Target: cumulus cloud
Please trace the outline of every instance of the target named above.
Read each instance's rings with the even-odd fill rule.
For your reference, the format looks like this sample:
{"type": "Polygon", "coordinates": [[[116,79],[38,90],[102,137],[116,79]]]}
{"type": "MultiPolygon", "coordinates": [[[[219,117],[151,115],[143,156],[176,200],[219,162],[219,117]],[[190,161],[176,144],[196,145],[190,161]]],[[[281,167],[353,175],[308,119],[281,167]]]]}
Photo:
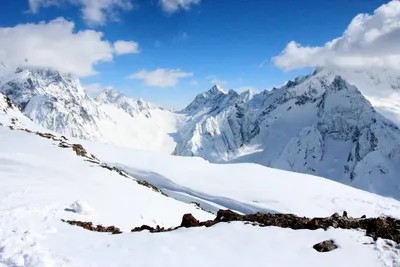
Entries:
{"type": "Polygon", "coordinates": [[[275,65],[283,69],[288,70],[306,67],[318,67],[328,66],[348,68],[368,68],[375,67],[400,69],[400,1],[394,0],[377,8],[373,14],[359,14],[353,19],[343,34],[343,35],[329,42],[322,46],[304,46],[294,41],[290,42],[282,52],[282,53],[272,59],[275,65]]]}
{"type": "Polygon", "coordinates": [[[109,19],[117,20],[119,11],[128,11],[134,8],[131,0],[28,0],[29,2],[30,11],[33,13],[37,13],[41,8],[45,8],[51,6],[61,6],[66,4],[70,4],[75,5],[81,7],[81,12],[82,16],[89,24],[100,25],[104,24],[109,19]]]}
{"type": "Polygon", "coordinates": [[[200,1],[202,0],[159,0],[159,2],[163,10],[168,13],[174,13],[180,10],[181,9],[185,10],[189,10],[192,5],[200,4],[200,1]]]}
{"type": "Polygon", "coordinates": [[[179,69],[164,69],[160,68],[153,71],[141,70],[127,77],[127,78],[132,79],[142,80],[146,86],[163,87],[172,87],[178,84],[180,79],[188,77],[193,76],[193,73],[189,73],[182,71],[179,69]]]}
{"type": "Polygon", "coordinates": [[[0,28],[0,61],[10,66],[21,66],[50,68],[65,72],[74,74],[81,77],[96,74],[94,67],[97,63],[104,62],[111,62],[115,54],[119,54],[114,47],[121,41],[117,41],[114,45],[108,41],[103,39],[103,33],[91,30],[85,30],[74,32],[75,24],[62,18],[58,18],[47,23],[43,22],[36,24],[22,24],[12,27],[0,28]]]}
{"type": "Polygon", "coordinates": [[[114,44],[114,50],[117,55],[130,54],[132,54],[139,53],[139,45],[137,42],[131,41],[116,41],[114,44]]]}

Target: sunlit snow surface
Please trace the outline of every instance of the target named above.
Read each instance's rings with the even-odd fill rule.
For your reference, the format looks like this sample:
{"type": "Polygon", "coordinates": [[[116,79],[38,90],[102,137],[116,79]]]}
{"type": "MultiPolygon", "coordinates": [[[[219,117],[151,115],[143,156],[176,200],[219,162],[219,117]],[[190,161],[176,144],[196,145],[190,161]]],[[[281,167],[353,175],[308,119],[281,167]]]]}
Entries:
{"type": "MultiPolygon", "coordinates": [[[[154,234],[146,232],[130,233],[131,228],[144,224],[168,227],[179,225],[183,213],[191,213],[200,220],[211,219],[215,216],[184,202],[196,199],[210,209],[231,208],[241,212],[269,211],[295,213],[299,215],[322,216],[346,210],[353,216],[369,216],[388,215],[400,217],[400,202],[351,188],[322,178],[280,171],[252,164],[220,165],[211,164],[199,158],[184,158],[88,142],[80,142],[88,151],[111,165],[118,165],[138,179],[144,179],[154,182],[163,189],[168,189],[177,199],[166,197],[129,179],[84,160],[68,148],[59,148],[57,143],[34,134],[8,128],[12,118],[18,118],[19,127],[36,127],[17,110],[7,108],[7,114],[0,109],[0,169],[0,267],[87,266],[223,266],[383,266],[399,266],[399,249],[390,242],[379,240],[375,243],[361,231],[333,229],[326,231],[291,230],[274,227],[257,227],[240,223],[219,224],[210,228],[200,228],[180,229],[173,232],[154,234]],[[73,219],[120,227],[124,233],[119,235],[93,232],[63,223],[60,219],[73,219]],[[313,249],[312,245],[327,239],[334,239],[340,248],[328,253],[319,253],[313,249]]],[[[0,100],[0,107],[6,107],[5,103],[0,100]]]]}

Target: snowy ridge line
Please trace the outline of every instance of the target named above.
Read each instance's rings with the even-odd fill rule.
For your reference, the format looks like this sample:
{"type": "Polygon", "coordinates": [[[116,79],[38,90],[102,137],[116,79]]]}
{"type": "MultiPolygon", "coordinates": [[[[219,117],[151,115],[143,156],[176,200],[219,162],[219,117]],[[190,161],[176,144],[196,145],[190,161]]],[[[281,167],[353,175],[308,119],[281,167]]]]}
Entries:
{"type": "MultiPolygon", "coordinates": [[[[224,223],[236,221],[244,222],[246,224],[252,223],[253,226],[265,227],[272,226],[283,228],[289,228],[295,230],[313,230],[333,228],[365,230],[365,235],[371,237],[377,242],[378,238],[392,240],[399,244],[400,240],[400,233],[397,228],[400,223],[400,220],[388,217],[368,218],[364,216],[357,218],[348,217],[347,212],[344,210],[342,217],[337,213],[325,218],[315,217],[314,218],[300,217],[293,214],[281,214],[261,213],[241,215],[230,210],[223,210],[221,209],[214,220],[200,221],[195,218],[191,213],[184,214],[180,226],[167,228],[161,227],[158,225],[155,227],[144,225],[132,229],[131,232],[140,232],[146,230],[152,233],[171,232],[181,228],[204,227],[208,228],[220,223],[224,223]]],[[[62,221],[71,225],[78,226],[91,231],[102,232],[109,232],[113,234],[121,234],[120,228],[113,226],[105,227],[101,225],[94,227],[92,223],[73,220],[62,221]]]]}
{"type": "Polygon", "coordinates": [[[73,144],[69,143],[67,138],[64,135],[58,138],[54,135],[50,133],[43,133],[36,131],[32,131],[26,128],[19,128],[11,125],[7,127],[11,130],[19,130],[24,131],[29,133],[33,133],[43,138],[48,139],[59,142],[58,147],[63,148],[71,148],[75,152],[77,156],[80,156],[85,158],[84,160],[97,165],[102,168],[112,171],[116,172],[123,177],[128,178],[136,182],[141,185],[149,188],[156,192],[157,192],[167,197],[170,197],[160,189],[153,185],[145,181],[140,181],[131,176],[122,170],[116,167],[112,167],[105,163],[101,161],[92,154],[88,153],[82,145],[78,144],[73,144]]]}

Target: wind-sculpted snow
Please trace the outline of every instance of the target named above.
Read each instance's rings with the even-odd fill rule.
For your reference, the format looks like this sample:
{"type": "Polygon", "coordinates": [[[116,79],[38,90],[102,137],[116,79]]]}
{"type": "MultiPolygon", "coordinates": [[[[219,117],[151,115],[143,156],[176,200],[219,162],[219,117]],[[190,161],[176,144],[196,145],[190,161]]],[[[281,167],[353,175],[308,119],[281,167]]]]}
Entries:
{"type": "MultiPolygon", "coordinates": [[[[177,144],[174,154],[185,156],[199,156],[213,162],[252,162],[281,169],[321,176],[369,191],[399,199],[400,172],[400,130],[394,123],[381,115],[361,92],[366,91],[370,98],[374,90],[370,88],[374,83],[381,89],[397,94],[397,85],[400,79],[389,79],[387,75],[382,75],[389,81],[382,81],[375,76],[359,73],[344,72],[344,76],[348,77],[354,82],[362,78],[359,84],[368,88],[364,89],[353,86],[341,76],[339,70],[317,70],[313,74],[297,78],[281,88],[262,92],[252,96],[237,97],[235,102],[230,103],[214,101],[203,109],[197,106],[199,96],[194,100],[196,109],[186,108],[185,110],[191,118],[188,122],[193,122],[181,130],[182,140],[177,144]],[[369,82],[364,79],[370,79],[376,82],[369,82]],[[389,90],[384,86],[391,84],[389,90]]],[[[221,91],[219,99],[227,98],[229,94],[221,91]]]]}

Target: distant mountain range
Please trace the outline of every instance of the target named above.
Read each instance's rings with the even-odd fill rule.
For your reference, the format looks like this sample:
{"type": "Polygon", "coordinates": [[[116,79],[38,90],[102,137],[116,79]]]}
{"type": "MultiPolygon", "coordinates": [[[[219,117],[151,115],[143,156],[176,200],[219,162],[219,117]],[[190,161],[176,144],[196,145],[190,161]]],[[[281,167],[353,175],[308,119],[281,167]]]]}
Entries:
{"type": "Polygon", "coordinates": [[[227,91],[216,85],[206,92],[199,94],[183,111],[173,112],[157,107],[142,100],[136,100],[108,87],[95,99],[90,98],[76,77],[55,71],[40,69],[19,69],[12,71],[1,65],[0,91],[17,105],[26,116],[36,123],[53,131],[79,138],[144,149],[158,150],[180,156],[198,156],[213,162],[250,162],[290,171],[317,175],[372,192],[400,199],[400,131],[398,127],[400,123],[400,76],[388,70],[381,70],[373,72],[349,71],[334,69],[318,69],[312,74],[299,77],[281,87],[256,93],[250,90],[240,94],[232,90],[227,91]]]}

